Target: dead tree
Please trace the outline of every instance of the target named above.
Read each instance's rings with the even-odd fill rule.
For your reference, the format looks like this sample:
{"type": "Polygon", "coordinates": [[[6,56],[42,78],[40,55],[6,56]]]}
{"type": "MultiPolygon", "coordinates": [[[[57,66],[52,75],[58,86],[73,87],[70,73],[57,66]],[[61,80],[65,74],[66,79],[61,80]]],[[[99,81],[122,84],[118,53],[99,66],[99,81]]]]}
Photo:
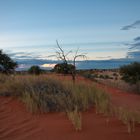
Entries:
{"type": "MultiPolygon", "coordinates": [[[[58,50],[55,52],[57,54],[49,56],[50,57],[55,57],[59,60],[64,61],[62,62],[68,66],[69,61],[68,63],[69,60],[68,55],[72,53],[72,51],[70,51],[66,53],[65,52],[59,44],[57,40],[56,41],[56,42],[58,50]]],[[[76,60],[77,58],[81,58],[86,59],[87,58],[85,53],[79,54],[78,55],[79,48],[78,48],[75,53],[73,57],[72,63],[73,62],[74,69],[71,70],[71,74],[73,82],[75,83],[76,77],[76,60]]]]}
{"type": "Polygon", "coordinates": [[[76,79],[76,59],[79,58],[87,59],[86,54],[85,53],[81,54],[78,54],[79,48],[78,48],[75,53],[74,57],[73,58],[73,64],[75,68],[72,72],[72,79],[74,83],[76,79]]]}

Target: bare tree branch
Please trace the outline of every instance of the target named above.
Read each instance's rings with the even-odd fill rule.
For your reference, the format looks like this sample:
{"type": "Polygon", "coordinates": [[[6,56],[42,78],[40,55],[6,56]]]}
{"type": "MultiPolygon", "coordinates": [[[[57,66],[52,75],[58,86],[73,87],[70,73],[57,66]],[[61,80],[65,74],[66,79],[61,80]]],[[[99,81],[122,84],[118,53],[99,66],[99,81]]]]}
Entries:
{"type": "MultiPolygon", "coordinates": [[[[55,57],[59,60],[62,60],[64,64],[65,63],[67,65],[68,65],[69,59],[68,55],[73,52],[71,51],[67,51],[69,52],[65,53],[61,46],[59,44],[57,40],[56,41],[58,51],[57,49],[55,53],[57,54],[49,56],[51,57],[55,57]]],[[[71,69],[71,75],[74,83],[75,83],[76,73],[76,60],[77,58],[81,58],[86,59],[87,58],[86,53],[84,53],[78,54],[79,50],[79,47],[75,52],[74,56],[73,57],[73,61],[72,59],[73,63],[74,69],[71,69]]]]}

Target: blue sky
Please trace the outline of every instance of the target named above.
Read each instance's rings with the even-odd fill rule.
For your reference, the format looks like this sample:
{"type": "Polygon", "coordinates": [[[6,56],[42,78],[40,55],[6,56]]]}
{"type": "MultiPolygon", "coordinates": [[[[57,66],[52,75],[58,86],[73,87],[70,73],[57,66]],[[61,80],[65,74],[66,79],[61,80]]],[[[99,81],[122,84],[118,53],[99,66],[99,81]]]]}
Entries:
{"type": "Polygon", "coordinates": [[[131,45],[135,44],[134,39],[140,36],[140,22],[140,0],[0,0],[0,49],[2,49],[6,52],[10,54],[17,53],[16,55],[12,56],[13,58],[25,55],[32,55],[33,58],[40,58],[47,59],[48,55],[53,53],[56,42],[54,41],[57,39],[65,50],[77,49],[75,48],[79,47],[82,52],[86,52],[89,58],[94,60],[101,59],[113,59],[124,58],[131,53],[131,56],[135,56],[135,51],[139,54],[140,47],[138,46],[136,50],[128,50],[131,45]]]}

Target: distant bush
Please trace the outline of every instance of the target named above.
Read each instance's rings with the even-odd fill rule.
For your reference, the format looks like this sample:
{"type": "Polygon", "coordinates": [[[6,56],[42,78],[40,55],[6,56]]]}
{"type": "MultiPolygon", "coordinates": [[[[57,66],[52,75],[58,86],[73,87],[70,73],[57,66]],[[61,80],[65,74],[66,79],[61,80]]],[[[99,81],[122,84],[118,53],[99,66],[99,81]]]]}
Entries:
{"type": "Polygon", "coordinates": [[[122,79],[127,82],[133,84],[135,84],[139,82],[140,80],[140,63],[136,62],[132,63],[128,65],[125,65],[121,67],[120,68],[120,74],[122,75],[122,79]]]}
{"type": "Polygon", "coordinates": [[[71,73],[75,70],[75,66],[71,64],[63,63],[59,63],[61,64],[56,64],[54,68],[54,72],[64,74],[73,74],[71,73]]]}
{"type": "Polygon", "coordinates": [[[93,79],[94,78],[98,78],[99,77],[98,74],[92,74],[93,79]]]}
{"type": "Polygon", "coordinates": [[[31,66],[28,71],[30,74],[33,74],[37,75],[41,74],[42,71],[39,66],[31,66]]]}
{"type": "Polygon", "coordinates": [[[134,85],[135,83],[136,87],[136,92],[139,93],[140,93],[140,63],[136,62],[132,63],[128,65],[125,65],[120,68],[120,73],[122,76],[122,80],[124,80],[124,81],[134,85]]]}
{"type": "Polygon", "coordinates": [[[106,79],[110,79],[109,75],[104,75],[105,80],[106,79]]]}
{"type": "Polygon", "coordinates": [[[113,76],[118,77],[118,74],[117,73],[113,73],[113,76]]]}
{"type": "Polygon", "coordinates": [[[99,75],[99,78],[104,79],[104,76],[103,75],[99,75]]]}

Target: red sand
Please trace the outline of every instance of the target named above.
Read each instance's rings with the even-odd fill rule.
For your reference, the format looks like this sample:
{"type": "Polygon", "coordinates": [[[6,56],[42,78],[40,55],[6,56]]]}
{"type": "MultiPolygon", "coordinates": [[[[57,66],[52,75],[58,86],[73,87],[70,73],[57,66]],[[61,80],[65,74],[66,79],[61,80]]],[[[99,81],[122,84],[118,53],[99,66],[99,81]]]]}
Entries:
{"type": "Polygon", "coordinates": [[[106,91],[107,91],[107,93],[111,94],[111,98],[114,105],[115,103],[115,105],[127,108],[131,110],[140,111],[140,95],[139,95],[132,93],[128,93],[115,88],[112,88],[104,85],[98,84],[98,86],[106,91]]]}
{"type": "MultiPolygon", "coordinates": [[[[65,113],[56,113],[38,114],[34,115],[28,112],[25,107],[21,102],[16,99],[9,97],[0,97],[0,140],[92,140],[90,139],[97,140],[139,140],[140,138],[140,125],[136,125],[136,131],[132,134],[128,134],[127,131],[127,127],[121,123],[121,122],[114,118],[111,118],[108,124],[107,125],[106,119],[107,118],[102,115],[96,115],[94,109],[90,109],[89,111],[85,112],[82,113],[82,131],[78,132],[75,131],[71,123],[68,119],[65,113]]],[[[106,87],[102,85],[97,85],[101,88],[105,88],[105,90],[109,91],[111,95],[113,104],[123,106],[121,105],[126,106],[132,109],[136,109],[140,110],[140,96],[132,94],[128,94],[116,89],[108,87],[106,87]]]]}

